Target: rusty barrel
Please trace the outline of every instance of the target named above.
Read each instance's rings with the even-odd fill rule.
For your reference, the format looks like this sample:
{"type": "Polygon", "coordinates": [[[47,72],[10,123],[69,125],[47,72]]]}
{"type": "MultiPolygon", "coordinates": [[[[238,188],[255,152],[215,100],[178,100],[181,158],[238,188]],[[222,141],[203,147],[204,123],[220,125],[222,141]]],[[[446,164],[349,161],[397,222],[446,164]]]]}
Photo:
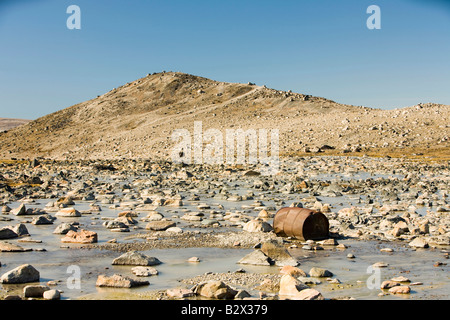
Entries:
{"type": "Polygon", "coordinates": [[[328,238],[329,232],[329,222],[325,215],[319,212],[304,208],[294,207],[287,207],[279,210],[276,214],[273,221],[273,227],[276,234],[283,237],[293,237],[302,240],[319,240],[328,238]]]}

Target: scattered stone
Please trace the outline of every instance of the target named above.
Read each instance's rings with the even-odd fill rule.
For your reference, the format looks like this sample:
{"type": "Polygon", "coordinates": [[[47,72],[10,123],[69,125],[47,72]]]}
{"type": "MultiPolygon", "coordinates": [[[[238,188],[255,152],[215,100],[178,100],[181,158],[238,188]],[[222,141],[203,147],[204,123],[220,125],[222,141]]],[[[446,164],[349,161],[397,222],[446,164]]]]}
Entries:
{"type": "Polygon", "coordinates": [[[395,281],[391,281],[387,280],[385,282],[384,280],[380,286],[381,289],[389,289],[393,287],[398,286],[401,284],[395,281]]]}
{"type": "Polygon", "coordinates": [[[32,265],[28,264],[24,264],[14,269],[9,271],[1,276],[0,282],[4,284],[13,284],[24,283],[35,282],[39,281],[40,277],[39,271],[35,269],[32,265]]]}
{"type": "Polygon", "coordinates": [[[385,268],[389,266],[389,264],[382,262],[379,262],[375,263],[371,266],[374,268],[385,268]]]}
{"type": "Polygon", "coordinates": [[[257,220],[251,220],[244,224],[243,229],[244,231],[251,232],[269,232],[273,230],[272,226],[269,223],[262,221],[255,219],[257,220]]]}
{"type": "Polygon", "coordinates": [[[32,251],[32,249],[30,248],[24,248],[18,245],[10,243],[5,241],[1,241],[0,244],[0,252],[23,252],[32,251]]]}
{"type": "Polygon", "coordinates": [[[180,299],[195,296],[195,294],[192,290],[183,288],[174,288],[172,289],[168,289],[166,290],[166,294],[169,298],[176,299],[180,299]]]}
{"type": "Polygon", "coordinates": [[[162,262],[155,257],[150,257],[136,251],[129,251],[114,259],[112,263],[114,265],[126,265],[145,266],[149,266],[158,265],[162,262]]]}
{"type": "Polygon", "coordinates": [[[284,246],[275,241],[263,242],[260,250],[273,261],[274,261],[275,265],[280,266],[290,265],[291,266],[298,266],[298,261],[292,257],[284,246]]]}
{"type": "Polygon", "coordinates": [[[332,277],[333,275],[333,273],[326,269],[315,267],[314,267],[310,269],[309,274],[312,277],[332,277]]]}
{"type": "Polygon", "coordinates": [[[154,268],[152,267],[136,266],[131,269],[134,275],[141,277],[146,277],[151,276],[158,275],[158,271],[154,268]]]}
{"type": "Polygon", "coordinates": [[[66,234],[70,231],[77,231],[77,228],[73,225],[69,223],[61,223],[61,224],[57,226],[55,230],[52,232],[55,234],[66,234]]]}
{"type": "Polygon", "coordinates": [[[150,283],[147,281],[145,281],[133,279],[129,277],[116,274],[112,275],[114,276],[99,275],[96,282],[96,286],[99,287],[105,287],[126,288],[130,288],[140,286],[148,285],[150,283]]]}
{"type": "Polygon", "coordinates": [[[417,237],[412,241],[409,244],[409,246],[416,248],[428,248],[428,243],[422,238],[417,237]]]}
{"type": "Polygon", "coordinates": [[[68,231],[65,237],[61,239],[61,242],[66,243],[80,243],[84,244],[95,243],[98,241],[97,237],[97,233],[93,232],[82,229],[78,232],[72,230],[68,231]]]}
{"type": "Polygon", "coordinates": [[[15,226],[11,228],[19,237],[24,236],[28,236],[30,235],[28,230],[24,223],[20,223],[15,226]]]}
{"type": "Polygon", "coordinates": [[[18,208],[12,209],[10,213],[12,213],[14,215],[18,216],[22,215],[26,215],[27,211],[26,206],[25,208],[25,204],[22,203],[18,208]]]}
{"type": "Polygon", "coordinates": [[[164,231],[171,233],[176,233],[174,234],[179,233],[177,234],[182,233],[183,233],[183,229],[182,229],[179,227],[170,227],[168,228],[164,231]]]}
{"type": "Polygon", "coordinates": [[[400,282],[410,282],[412,281],[408,278],[403,276],[397,276],[399,277],[395,277],[391,279],[391,281],[400,282]]]}
{"type": "Polygon", "coordinates": [[[9,239],[17,238],[18,236],[18,234],[14,232],[11,228],[5,227],[4,227],[0,229],[0,240],[9,239]]]}
{"type": "Polygon", "coordinates": [[[74,208],[64,208],[60,210],[54,215],[57,217],[71,217],[69,218],[76,217],[80,217],[82,216],[81,213],[74,208]]]}
{"type": "Polygon", "coordinates": [[[50,290],[50,289],[48,286],[44,285],[28,285],[23,288],[23,296],[26,297],[31,297],[42,298],[45,291],[50,290]]]}
{"type": "Polygon", "coordinates": [[[295,296],[301,291],[305,289],[309,289],[309,287],[296,278],[288,274],[286,274],[281,277],[279,287],[280,285],[279,293],[280,299],[290,299],[295,296]]]}
{"type": "Polygon", "coordinates": [[[36,217],[32,220],[32,224],[35,225],[44,225],[53,224],[53,219],[47,215],[41,215],[37,217],[36,217]]]}
{"type": "Polygon", "coordinates": [[[291,296],[291,300],[325,300],[325,299],[320,292],[315,289],[309,288],[310,289],[306,289],[302,290],[296,294],[292,297],[291,296]]]}
{"type": "Polygon", "coordinates": [[[303,277],[307,277],[307,276],[306,272],[305,272],[299,268],[292,266],[288,265],[281,267],[280,274],[283,275],[288,274],[294,277],[298,277],[302,276],[303,277]]]}
{"type": "Polygon", "coordinates": [[[271,262],[270,258],[265,255],[260,249],[257,249],[252,252],[248,254],[238,261],[239,264],[260,265],[263,266],[270,266],[271,262]]]}
{"type": "Polygon", "coordinates": [[[218,299],[233,299],[238,292],[227,285],[223,282],[218,280],[212,280],[202,283],[198,284],[195,288],[194,292],[199,295],[207,298],[218,299]]]}
{"type": "Polygon", "coordinates": [[[389,289],[389,293],[394,294],[409,294],[410,292],[410,287],[408,286],[395,286],[389,289]]]}
{"type": "Polygon", "coordinates": [[[192,257],[188,259],[187,262],[194,263],[199,263],[200,261],[201,260],[197,257],[192,257]]]}
{"type": "Polygon", "coordinates": [[[148,222],[145,228],[145,229],[149,230],[158,231],[163,231],[167,229],[172,227],[176,227],[176,223],[172,221],[165,220],[162,220],[158,221],[152,221],[148,222]]]}
{"type": "Polygon", "coordinates": [[[45,291],[43,294],[43,298],[47,300],[59,300],[61,296],[61,295],[59,291],[54,289],[52,289],[45,291]]]}
{"type": "Polygon", "coordinates": [[[328,239],[323,241],[317,242],[324,246],[337,246],[340,244],[333,238],[328,239]]]}
{"type": "Polygon", "coordinates": [[[251,297],[250,293],[249,293],[245,290],[241,289],[240,291],[239,289],[234,297],[235,300],[239,299],[243,299],[251,297]]]}

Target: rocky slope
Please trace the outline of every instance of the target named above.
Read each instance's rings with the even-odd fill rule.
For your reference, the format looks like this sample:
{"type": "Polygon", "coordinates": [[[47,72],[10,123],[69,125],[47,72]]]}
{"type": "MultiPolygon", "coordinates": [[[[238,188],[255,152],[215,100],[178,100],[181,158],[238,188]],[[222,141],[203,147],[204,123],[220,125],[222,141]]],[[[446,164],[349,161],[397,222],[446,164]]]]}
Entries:
{"type": "Polygon", "coordinates": [[[193,135],[195,121],[202,121],[203,132],[211,128],[220,130],[225,138],[225,129],[278,129],[280,133],[280,155],[297,155],[320,152],[324,154],[357,154],[401,156],[406,155],[421,155],[445,158],[450,155],[450,105],[422,104],[402,109],[384,110],[340,104],[323,98],[290,92],[280,91],[252,84],[225,83],[182,73],[164,72],[150,75],[112,90],[93,99],[40,118],[25,125],[0,134],[0,159],[45,157],[61,159],[169,158],[176,143],[170,138],[176,128],[185,128],[193,135]]]}

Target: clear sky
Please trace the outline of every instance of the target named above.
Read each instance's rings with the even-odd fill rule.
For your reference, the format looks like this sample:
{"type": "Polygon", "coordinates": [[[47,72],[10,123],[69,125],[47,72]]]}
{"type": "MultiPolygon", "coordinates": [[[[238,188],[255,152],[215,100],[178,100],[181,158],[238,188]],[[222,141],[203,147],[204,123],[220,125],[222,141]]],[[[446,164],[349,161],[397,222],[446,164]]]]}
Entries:
{"type": "Polygon", "coordinates": [[[432,102],[450,104],[450,1],[438,0],[235,0],[69,0],[0,0],[0,117],[34,119],[95,97],[123,84],[162,70],[184,72],[226,82],[252,82],[272,88],[324,97],[342,103],[387,109],[411,106],[421,102],[432,102]],[[67,7],[74,4],[81,8],[81,30],[67,29],[67,7]],[[368,30],[366,23],[370,15],[366,11],[370,5],[378,5],[381,10],[381,30],[368,30]]]}

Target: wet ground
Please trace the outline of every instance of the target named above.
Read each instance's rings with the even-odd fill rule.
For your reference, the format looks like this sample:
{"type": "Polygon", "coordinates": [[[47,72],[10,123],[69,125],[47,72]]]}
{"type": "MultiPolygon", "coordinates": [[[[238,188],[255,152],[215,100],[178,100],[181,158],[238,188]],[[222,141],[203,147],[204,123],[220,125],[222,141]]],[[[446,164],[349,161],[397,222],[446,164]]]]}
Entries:
{"type": "MultiPolygon", "coordinates": [[[[84,213],[80,218],[59,218],[51,225],[34,225],[30,223],[34,216],[1,215],[9,221],[0,221],[0,227],[25,223],[31,237],[3,240],[34,250],[29,252],[0,253],[1,274],[25,263],[31,264],[40,271],[41,285],[53,280],[52,286],[62,292],[62,299],[137,299],[153,297],[151,293],[177,287],[189,287],[187,279],[209,274],[229,274],[231,279],[239,276],[238,269],[244,269],[247,274],[278,275],[280,268],[275,266],[266,267],[237,264],[240,259],[254,250],[252,246],[258,244],[258,236],[242,230],[242,226],[249,218],[256,217],[262,209],[275,213],[279,209],[292,203],[315,196],[318,201],[331,205],[331,215],[343,208],[355,207],[369,207],[371,203],[387,204],[381,192],[377,195],[356,192],[331,195],[324,193],[315,195],[311,190],[289,190],[280,185],[275,188],[254,188],[254,181],[260,178],[230,176],[210,181],[210,185],[218,186],[215,190],[198,187],[180,188],[177,192],[183,199],[182,207],[157,206],[155,210],[174,221],[184,230],[183,234],[171,234],[146,230],[144,221],[139,220],[148,214],[136,208],[138,224],[130,227],[130,232],[113,232],[102,225],[107,220],[116,218],[118,213],[136,205],[143,204],[139,193],[134,190],[134,182],[145,180],[146,176],[108,175],[102,173],[96,183],[114,183],[115,200],[110,203],[100,203],[101,196],[96,201],[76,200],[74,207],[81,212],[88,210],[93,202],[101,206],[101,212],[84,213]],[[163,263],[154,267],[159,271],[158,275],[145,278],[151,285],[131,289],[99,288],[94,285],[99,274],[111,275],[117,273],[133,277],[130,266],[112,266],[112,260],[122,254],[123,248],[135,248],[146,255],[156,257],[163,263]],[[79,227],[98,233],[98,244],[86,245],[61,243],[62,235],[51,233],[61,222],[79,222],[79,227]],[[242,241],[240,246],[216,243],[207,245],[208,236],[217,236],[221,234],[230,239],[234,236],[242,241]],[[202,221],[187,221],[180,218],[188,212],[204,212],[202,221]],[[226,188],[229,195],[245,196],[242,201],[231,201],[221,196],[226,188]],[[223,219],[227,211],[240,215],[241,220],[233,221],[223,219]],[[80,286],[74,286],[73,277],[78,275],[72,270],[79,270],[80,286]],[[196,256],[201,260],[197,263],[187,262],[188,258],[196,256]],[[30,238],[39,242],[22,242],[30,238]],[[107,243],[114,238],[118,244],[107,243]],[[193,195],[197,195],[199,200],[192,200],[193,195]],[[164,241],[168,238],[175,240],[168,243],[164,241]]],[[[331,279],[319,278],[320,284],[311,285],[327,299],[343,298],[368,299],[448,299],[450,295],[450,274],[447,262],[449,246],[431,246],[425,249],[414,249],[403,239],[380,239],[376,237],[352,237],[344,232],[336,239],[341,244],[345,244],[347,248],[326,247],[322,250],[304,250],[301,241],[285,238],[285,244],[292,256],[299,261],[299,268],[307,272],[313,267],[326,268],[334,274],[331,279]],[[403,275],[412,281],[410,294],[392,295],[379,288],[380,282],[403,275]],[[377,269],[367,269],[376,262],[385,262],[388,267],[377,269]],[[392,248],[394,252],[380,252],[381,248],[392,248]],[[354,258],[347,258],[352,253],[354,258]]],[[[325,181],[329,186],[334,180],[340,183],[381,179],[402,181],[409,173],[404,171],[380,170],[353,170],[331,174],[311,165],[304,168],[302,173],[312,182],[325,181]]],[[[436,170],[433,175],[428,172],[420,172],[417,178],[431,181],[442,178],[440,188],[434,188],[434,203],[424,206],[416,206],[415,212],[423,218],[440,204],[446,206],[448,187],[448,171],[440,173],[436,170]]],[[[7,202],[9,208],[17,208],[22,202],[29,208],[45,209],[47,203],[56,199],[40,198],[28,199],[7,202]]],[[[12,285],[2,284],[0,288],[2,295],[21,294],[25,285],[12,285]]],[[[254,297],[258,297],[258,291],[253,283],[242,287],[254,297]]],[[[299,169],[293,164],[285,166],[297,174],[299,169]]],[[[388,204],[399,204],[398,200],[388,204]]],[[[374,216],[379,212],[374,208],[374,216]]]]}

